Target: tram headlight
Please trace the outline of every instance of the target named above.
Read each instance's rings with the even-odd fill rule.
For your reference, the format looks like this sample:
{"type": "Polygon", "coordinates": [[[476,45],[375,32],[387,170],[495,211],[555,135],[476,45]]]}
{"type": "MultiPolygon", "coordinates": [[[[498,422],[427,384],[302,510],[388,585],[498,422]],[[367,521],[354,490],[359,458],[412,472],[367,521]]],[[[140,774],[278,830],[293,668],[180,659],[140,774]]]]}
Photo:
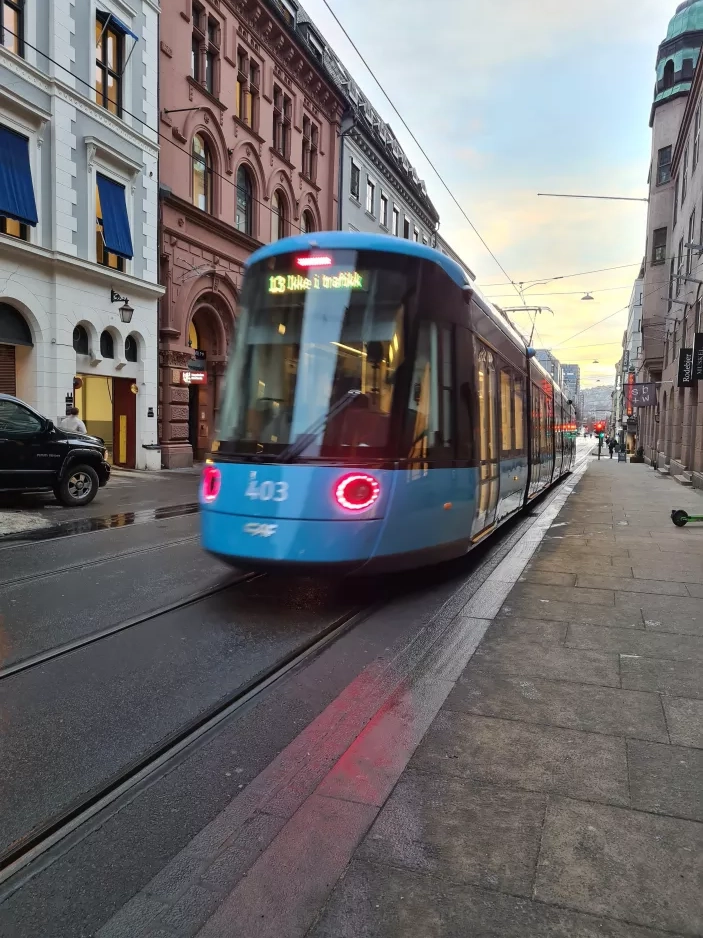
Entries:
{"type": "Polygon", "coordinates": [[[208,503],[214,502],[218,497],[221,487],[221,471],[214,465],[206,465],[203,470],[201,481],[201,496],[203,500],[208,503]]]}
{"type": "Polygon", "coordinates": [[[334,493],[335,500],[340,507],[346,510],[356,512],[366,510],[373,506],[380,496],[381,487],[376,478],[366,473],[352,473],[344,476],[336,483],[334,493]]]}

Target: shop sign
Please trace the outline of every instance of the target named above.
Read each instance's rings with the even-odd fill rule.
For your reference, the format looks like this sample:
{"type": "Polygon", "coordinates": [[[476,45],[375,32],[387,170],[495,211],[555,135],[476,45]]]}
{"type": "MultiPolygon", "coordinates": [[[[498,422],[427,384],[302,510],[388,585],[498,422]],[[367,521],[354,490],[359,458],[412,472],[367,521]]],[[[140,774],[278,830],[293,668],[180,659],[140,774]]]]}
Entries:
{"type": "Polygon", "coordinates": [[[694,373],[694,359],[693,348],[681,348],[679,359],[678,380],[678,387],[691,387],[695,384],[694,373]]]}
{"type": "Polygon", "coordinates": [[[696,380],[703,380],[703,333],[696,333],[694,343],[694,375],[696,380]]]}
{"type": "Polygon", "coordinates": [[[207,372],[203,371],[189,371],[181,371],[181,383],[185,385],[207,385],[207,372]]]}
{"type": "MultiPolygon", "coordinates": [[[[655,406],[657,402],[656,387],[656,383],[636,383],[627,386],[627,391],[629,399],[633,408],[638,407],[655,406]]],[[[627,416],[631,416],[629,412],[627,416]]]]}
{"type": "Polygon", "coordinates": [[[626,413],[628,417],[631,417],[633,413],[633,403],[631,391],[636,382],[635,372],[629,372],[628,377],[626,393],[627,408],[626,413]]]}

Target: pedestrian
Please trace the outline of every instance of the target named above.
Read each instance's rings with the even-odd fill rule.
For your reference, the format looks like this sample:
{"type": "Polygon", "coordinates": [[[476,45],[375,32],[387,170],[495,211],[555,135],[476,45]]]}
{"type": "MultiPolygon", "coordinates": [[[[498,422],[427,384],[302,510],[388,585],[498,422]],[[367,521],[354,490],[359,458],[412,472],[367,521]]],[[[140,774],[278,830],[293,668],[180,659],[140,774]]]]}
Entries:
{"type": "Polygon", "coordinates": [[[603,445],[603,436],[599,434],[598,439],[598,459],[600,459],[603,445]]]}
{"type": "Polygon", "coordinates": [[[612,459],[614,450],[617,444],[615,438],[610,438],[608,441],[608,447],[610,455],[610,459],[612,459]]]}
{"type": "Polygon", "coordinates": [[[68,416],[64,418],[61,424],[62,428],[70,432],[85,434],[87,433],[86,426],[79,416],[79,410],[76,406],[70,408],[68,416]]]}

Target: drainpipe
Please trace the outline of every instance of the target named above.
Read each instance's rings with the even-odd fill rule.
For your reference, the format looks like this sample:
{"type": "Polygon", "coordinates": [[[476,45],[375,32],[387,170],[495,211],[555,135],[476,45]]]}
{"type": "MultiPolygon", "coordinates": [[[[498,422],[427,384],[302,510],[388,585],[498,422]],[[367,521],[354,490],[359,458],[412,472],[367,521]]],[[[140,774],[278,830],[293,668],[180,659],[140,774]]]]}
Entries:
{"type": "Polygon", "coordinates": [[[339,136],[340,141],[339,164],[339,179],[338,190],[339,194],[338,201],[338,218],[337,222],[338,230],[342,231],[343,201],[343,182],[344,160],[344,138],[356,127],[356,114],[352,111],[348,111],[342,116],[341,129],[339,136]]]}

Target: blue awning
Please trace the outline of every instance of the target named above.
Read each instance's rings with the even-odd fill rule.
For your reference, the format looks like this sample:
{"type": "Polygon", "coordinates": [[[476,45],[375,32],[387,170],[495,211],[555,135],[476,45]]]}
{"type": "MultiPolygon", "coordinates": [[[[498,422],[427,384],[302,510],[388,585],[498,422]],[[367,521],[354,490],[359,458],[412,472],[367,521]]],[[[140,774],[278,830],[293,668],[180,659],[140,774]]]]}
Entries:
{"type": "Polygon", "coordinates": [[[38,219],[29,159],[29,143],[28,139],[0,125],[0,216],[8,217],[31,226],[36,226],[38,219]]]}
{"type": "Polygon", "coordinates": [[[122,21],[112,13],[107,13],[109,20],[108,25],[113,26],[124,34],[129,36],[137,42],[139,41],[139,37],[122,21]]]}
{"type": "Polygon", "coordinates": [[[97,173],[97,183],[102,214],[103,236],[105,247],[108,251],[121,257],[128,259],[133,258],[133,249],[125,196],[125,187],[97,173]]]}

